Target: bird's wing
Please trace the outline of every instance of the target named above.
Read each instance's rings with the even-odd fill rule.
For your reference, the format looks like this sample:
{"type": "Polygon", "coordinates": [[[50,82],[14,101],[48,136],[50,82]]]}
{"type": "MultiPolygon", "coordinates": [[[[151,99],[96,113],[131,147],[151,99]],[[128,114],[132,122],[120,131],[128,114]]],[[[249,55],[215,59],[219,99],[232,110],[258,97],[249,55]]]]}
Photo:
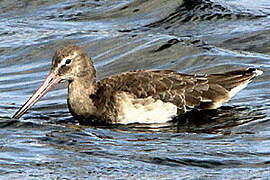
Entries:
{"type": "Polygon", "coordinates": [[[165,102],[170,102],[176,105],[183,110],[195,108],[204,109],[212,109],[217,108],[226,102],[242,89],[255,77],[261,74],[262,71],[252,68],[237,70],[219,74],[201,75],[195,75],[183,74],[168,70],[143,70],[124,73],[106,78],[98,82],[98,86],[102,93],[98,98],[104,98],[103,100],[109,103],[113,102],[113,94],[120,92],[126,92],[138,98],[143,98],[152,97],[155,99],[159,99],[165,102]]]}
{"type": "Polygon", "coordinates": [[[165,102],[170,102],[176,105],[180,108],[190,107],[190,108],[194,107],[199,106],[202,102],[211,101],[210,99],[206,99],[202,96],[209,89],[209,85],[206,76],[202,75],[193,75],[181,74],[173,71],[165,70],[139,70],[141,71],[136,71],[124,73],[106,78],[98,82],[98,86],[103,92],[102,96],[106,96],[118,92],[127,92],[133,95],[138,98],[143,98],[152,97],[155,99],[159,99],[165,102]]]}

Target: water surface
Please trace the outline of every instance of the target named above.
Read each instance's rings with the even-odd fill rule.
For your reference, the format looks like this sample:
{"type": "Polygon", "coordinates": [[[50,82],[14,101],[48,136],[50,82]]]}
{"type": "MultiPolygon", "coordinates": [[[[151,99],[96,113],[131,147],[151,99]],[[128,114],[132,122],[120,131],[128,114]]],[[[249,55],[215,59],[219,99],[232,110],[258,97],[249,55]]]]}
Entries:
{"type": "Polygon", "coordinates": [[[269,96],[270,28],[269,23],[270,3],[266,0],[260,0],[252,2],[245,0],[232,0],[228,1],[216,0],[154,0],[148,1],[132,0],[88,0],[26,1],[2,0],[0,4],[0,154],[0,179],[155,179],[268,179],[270,170],[270,143],[269,96]],[[62,84],[53,89],[19,120],[10,119],[12,115],[40,84],[50,69],[51,57],[56,49],[67,44],[76,44],[84,47],[93,60],[97,71],[98,79],[122,72],[139,69],[171,69],[179,72],[192,73],[215,73],[239,68],[250,67],[260,68],[265,72],[223,107],[217,110],[188,114],[172,122],[164,124],[137,124],[100,127],[80,126],[68,111],[66,104],[66,84],[62,84]]]}

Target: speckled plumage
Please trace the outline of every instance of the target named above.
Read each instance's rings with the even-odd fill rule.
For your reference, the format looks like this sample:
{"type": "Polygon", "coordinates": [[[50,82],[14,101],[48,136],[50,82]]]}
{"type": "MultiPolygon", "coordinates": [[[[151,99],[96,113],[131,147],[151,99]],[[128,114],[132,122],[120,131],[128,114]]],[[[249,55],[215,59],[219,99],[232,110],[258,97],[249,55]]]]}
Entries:
{"type": "MultiPolygon", "coordinates": [[[[154,106],[164,108],[162,112],[166,113],[166,111],[171,112],[166,118],[183,113],[193,108],[202,109],[210,109],[219,107],[223,103],[228,101],[234,94],[230,94],[234,89],[236,94],[239,90],[234,88],[246,85],[252,79],[262,71],[251,68],[227,72],[222,74],[196,75],[183,74],[168,70],[141,70],[124,73],[108,77],[96,82],[96,73],[92,61],[80,47],[76,46],[67,46],[55,52],[53,59],[51,72],[59,78],[69,81],[68,90],[68,106],[71,113],[74,117],[78,119],[81,124],[102,123],[127,123],[130,121],[122,119],[125,117],[131,117],[126,114],[129,110],[127,104],[133,107],[132,113],[137,108],[141,110],[157,112],[154,106]],[[175,107],[177,107],[177,112],[174,114],[175,107]]],[[[148,113],[146,121],[151,123],[150,119],[153,114],[148,113]]],[[[132,122],[137,120],[132,119],[132,122]]]]}

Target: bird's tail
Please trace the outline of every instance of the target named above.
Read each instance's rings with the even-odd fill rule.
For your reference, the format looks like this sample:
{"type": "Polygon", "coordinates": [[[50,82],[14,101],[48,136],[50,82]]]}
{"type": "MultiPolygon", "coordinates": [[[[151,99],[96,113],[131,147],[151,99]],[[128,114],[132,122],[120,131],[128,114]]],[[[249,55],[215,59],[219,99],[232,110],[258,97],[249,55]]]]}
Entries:
{"type": "Polygon", "coordinates": [[[205,99],[209,99],[209,102],[202,104],[203,109],[204,108],[211,109],[216,108],[220,106],[224,103],[231,99],[234,95],[247,86],[247,84],[252,81],[251,80],[257,76],[262,75],[263,71],[258,69],[252,68],[246,68],[248,69],[243,69],[231,71],[225,73],[219,74],[211,74],[207,76],[209,86],[209,90],[203,94],[203,98],[205,99]]]}

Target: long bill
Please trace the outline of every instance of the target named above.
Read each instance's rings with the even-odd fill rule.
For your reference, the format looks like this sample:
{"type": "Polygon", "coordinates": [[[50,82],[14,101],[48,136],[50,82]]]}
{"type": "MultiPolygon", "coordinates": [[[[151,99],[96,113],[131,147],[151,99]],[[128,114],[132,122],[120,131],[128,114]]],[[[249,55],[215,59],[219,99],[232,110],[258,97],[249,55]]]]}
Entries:
{"type": "Polygon", "coordinates": [[[60,82],[61,78],[58,76],[54,74],[56,73],[50,72],[43,83],[33,94],[23,105],[13,116],[12,118],[19,118],[29,109],[45,94],[47,93],[52,86],[60,82]]]}

